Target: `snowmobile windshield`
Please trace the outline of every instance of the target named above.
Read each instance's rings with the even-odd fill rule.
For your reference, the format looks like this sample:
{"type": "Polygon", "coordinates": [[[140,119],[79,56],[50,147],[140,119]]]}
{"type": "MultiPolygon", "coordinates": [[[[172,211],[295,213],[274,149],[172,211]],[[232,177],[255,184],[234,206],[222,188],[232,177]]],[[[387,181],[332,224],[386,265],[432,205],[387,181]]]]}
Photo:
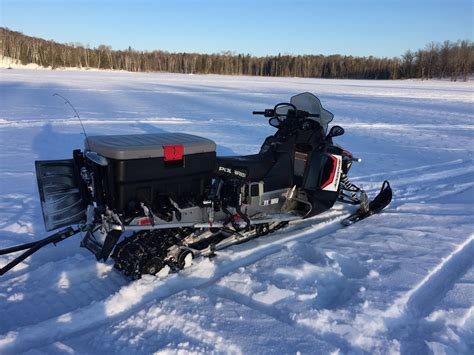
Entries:
{"type": "Polygon", "coordinates": [[[327,131],[328,125],[333,119],[334,115],[330,112],[324,109],[321,104],[320,100],[314,95],[308,92],[305,92],[292,97],[291,98],[290,103],[294,105],[297,109],[306,111],[311,114],[318,114],[320,117],[314,117],[309,118],[319,123],[324,130],[325,134],[327,131]]]}

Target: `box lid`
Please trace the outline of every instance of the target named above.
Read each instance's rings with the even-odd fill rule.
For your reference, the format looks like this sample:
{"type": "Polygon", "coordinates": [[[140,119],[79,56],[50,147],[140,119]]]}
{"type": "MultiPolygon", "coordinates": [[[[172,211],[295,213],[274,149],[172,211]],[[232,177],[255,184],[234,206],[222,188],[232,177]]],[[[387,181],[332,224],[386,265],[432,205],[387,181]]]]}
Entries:
{"type": "Polygon", "coordinates": [[[85,146],[87,150],[93,151],[105,157],[118,160],[124,160],[148,158],[157,158],[166,156],[164,146],[170,146],[181,145],[184,150],[184,156],[189,155],[202,153],[213,152],[216,150],[216,144],[212,140],[198,136],[182,133],[158,133],[154,134],[115,135],[89,136],[85,141],[85,146]]]}

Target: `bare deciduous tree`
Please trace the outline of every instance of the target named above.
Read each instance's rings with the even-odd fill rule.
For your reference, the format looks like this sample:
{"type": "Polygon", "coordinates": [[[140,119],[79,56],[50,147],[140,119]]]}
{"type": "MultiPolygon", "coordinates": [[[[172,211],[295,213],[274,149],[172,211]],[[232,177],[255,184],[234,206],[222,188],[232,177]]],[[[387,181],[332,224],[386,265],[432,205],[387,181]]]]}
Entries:
{"type": "Polygon", "coordinates": [[[160,71],[186,73],[274,76],[368,79],[385,79],[416,78],[429,79],[435,77],[467,80],[474,70],[474,43],[468,40],[453,42],[446,41],[441,44],[429,43],[426,47],[415,52],[407,51],[399,58],[358,57],[337,55],[324,56],[320,55],[297,55],[279,54],[275,56],[255,57],[226,51],[218,54],[174,53],[159,51],[136,51],[132,49],[114,51],[110,46],[101,45],[96,48],[90,48],[79,43],[62,44],[24,35],[0,26],[1,55],[13,58],[24,63],[33,63],[54,68],[59,65],[66,67],[91,67],[103,69],[116,69],[130,71],[160,71]]]}

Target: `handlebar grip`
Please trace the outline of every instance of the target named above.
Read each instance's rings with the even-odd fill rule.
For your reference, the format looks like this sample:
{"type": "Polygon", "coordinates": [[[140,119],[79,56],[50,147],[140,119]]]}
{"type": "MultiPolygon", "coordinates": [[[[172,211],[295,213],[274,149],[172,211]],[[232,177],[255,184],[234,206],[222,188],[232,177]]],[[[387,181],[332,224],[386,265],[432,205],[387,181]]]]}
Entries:
{"type": "Polygon", "coordinates": [[[265,113],[265,111],[253,111],[252,114],[255,115],[264,115],[265,113]]]}

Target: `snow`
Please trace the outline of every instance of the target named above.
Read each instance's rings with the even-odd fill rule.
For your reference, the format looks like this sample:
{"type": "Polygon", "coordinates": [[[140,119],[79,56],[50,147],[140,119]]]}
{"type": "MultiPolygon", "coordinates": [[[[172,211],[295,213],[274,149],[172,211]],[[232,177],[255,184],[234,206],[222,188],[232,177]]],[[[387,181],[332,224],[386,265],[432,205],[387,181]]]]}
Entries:
{"type": "Polygon", "coordinates": [[[0,68],[3,69],[20,69],[33,70],[37,70],[42,69],[40,70],[48,69],[37,64],[31,63],[25,64],[21,64],[21,62],[10,57],[5,57],[7,56],[0,55],[0,68]]]}
{"type": "MultiPolygon", "coordinates": [[[[364,161],[351,169],[352,180],[374,195],[385,178],[391,180],[395,200],[384,212],[345,229],[339,223],[353,208],[341,205],[322,215],[295,223],[277,233],[220,251],[215,259],[192,259],[192,265],[177,274],[164,270],[158,275],[131,282],[113,270],[112,263],[102,264],[78,245],[80,238],[72,238],[38,252],[0,279],[0,353],[42,354],[97,353],[324,353],[401,353],[472,354],[474,347],[474,230],[473,226],[474,198],[474,89],[472,83],[454,83],[443,81],[361,81],[103,72],[0,69],[0,248],[37,240],[45,235],[35,179],[34,160],[70,158],[72,149],[83,147],[84,135],[72,110],[53,94],[58,93],[68,98],[80,114],[88,134],[114,134],[169,131],[203,135],[216,141],[220,155],[253,154],[273,130],[263,118],[250,115],[251,111],[267,108],[305,90],[318,94],[325,108],[336,114],[333,123],[343,126],[347,133],[335,140],[364,161]]],[[[5,265],[13,256],[0,256],[0,265],[5,265]]]]}
{"type": "MultiPolygon", "coordinates": [[[[34,63],[22,64],[21,61],[7,56],[0,55],[0,69],[7,69],[11,70],[11,69],[34,70],[52,70],[51,66],[45,67],[34,63]]],[[[53,70],[68,71],[80,71],[84,70],[91,71],[113,71],[109,70],[94,68],[84,67],[66,67],[58,66],[53,70]]]]}

